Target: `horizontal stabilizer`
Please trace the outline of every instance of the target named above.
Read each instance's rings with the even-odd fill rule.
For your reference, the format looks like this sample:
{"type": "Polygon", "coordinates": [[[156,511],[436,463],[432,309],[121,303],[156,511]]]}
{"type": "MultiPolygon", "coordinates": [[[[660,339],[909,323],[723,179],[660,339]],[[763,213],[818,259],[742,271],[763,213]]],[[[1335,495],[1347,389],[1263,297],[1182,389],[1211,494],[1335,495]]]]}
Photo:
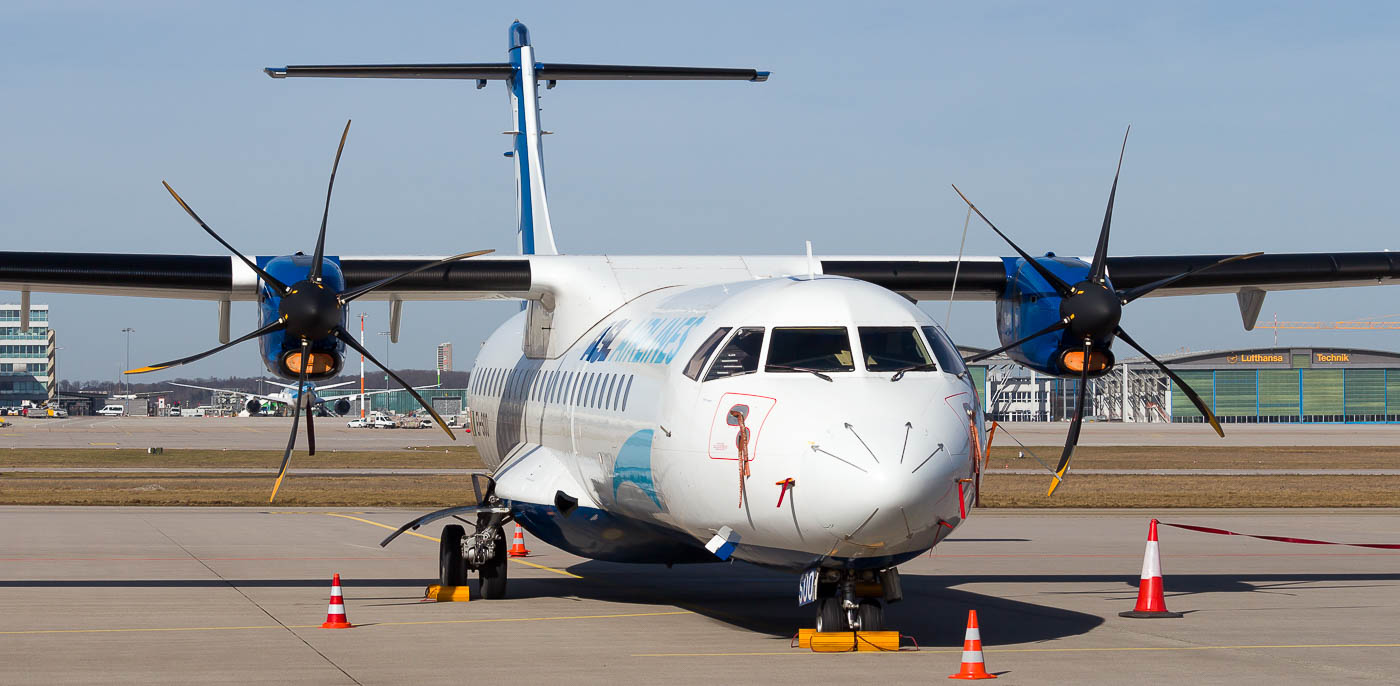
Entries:
{"type": "MultiPolygon", "coordinates": [[[[458,64],[339,65],[295,65],[283,67],[270,67],[263,70],[272,78],[303,77],[344,78],[454,79],[471,80],[509,80],[515,68],[509,63],[464,63],[458,64]]],[[[571,80],[740,80],[758,82],[767,81],[769,72],[750,69],[540,63],[535,66],[535,78],[544,81],[571,80]]]]}

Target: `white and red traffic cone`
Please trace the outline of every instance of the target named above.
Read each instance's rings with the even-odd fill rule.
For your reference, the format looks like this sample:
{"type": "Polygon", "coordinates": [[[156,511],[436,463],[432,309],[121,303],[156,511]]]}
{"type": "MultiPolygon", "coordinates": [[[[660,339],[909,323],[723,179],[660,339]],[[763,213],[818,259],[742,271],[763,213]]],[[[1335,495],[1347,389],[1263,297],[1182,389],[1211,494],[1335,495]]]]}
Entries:
{"type": "Polygon", "coordinates": [[[989,673],[985,669],[977,615],[975,610],[969,610],[967,625],[960,670],[957,674],[949,675],[950,679],[993,679],[997,676],[989,673]]]}
{"type": "Polygon", "coordinates": [[[1165,604],[1163,580],[1161,569],[1156,519],[1151,519],[1149,529],[1140,581],[1139,593],[1136,605],[1133,610],[1118,613],[1121,617],[1134,618],[1182,618],[1182,613],[1167,611],[1165,604]]]}
{"type": "Polygon", "coordinates": [[[337,572],[333,577],[331,593],[326,620],[321,628],[334,629],[354,628],[352,624],[348,622],[343,599],[340,577],[337,572]]]}
{"type": "Polygon", "coordinates": [[[510,557],[524,557],[530,554],[525,546],[523,529],[520,524],[516,521],[513,536],[513,542],[508,552],[510,557]]]}

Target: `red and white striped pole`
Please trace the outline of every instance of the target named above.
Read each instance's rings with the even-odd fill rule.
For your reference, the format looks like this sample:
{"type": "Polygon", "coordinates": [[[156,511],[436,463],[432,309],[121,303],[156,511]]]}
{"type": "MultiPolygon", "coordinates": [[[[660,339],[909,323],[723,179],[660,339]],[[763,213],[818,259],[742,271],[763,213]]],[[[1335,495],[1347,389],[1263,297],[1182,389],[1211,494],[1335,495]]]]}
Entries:
{"type": "Polygon", "coordinates": [[[1155,519],[1150,520],[1148,536],[1141,575],[1138,599],[1135,607],[1132,611],[1119,612],[1120,616],[1130,618],[1182,618],[1182,613],[1167,611],[1165,604],[1163,580],[1160,562],[1157,526],[1159,522],[1155,519]]]}

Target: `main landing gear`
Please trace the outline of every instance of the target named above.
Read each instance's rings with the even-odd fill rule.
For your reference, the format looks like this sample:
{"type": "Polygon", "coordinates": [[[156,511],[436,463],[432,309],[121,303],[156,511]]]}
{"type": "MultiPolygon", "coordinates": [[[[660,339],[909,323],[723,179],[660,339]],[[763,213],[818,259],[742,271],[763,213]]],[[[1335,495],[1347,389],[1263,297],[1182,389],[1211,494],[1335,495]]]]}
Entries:
{"type": "Polygon", "coordinates": [[[884,605],[903,599],[897,568],[882,570],[864,570],[824,569],[819,573],[816,606],[816,631],[821,632],[862,631],[880,631],[884,625],[884,605]]]}
{"type": "Polygon", "coordinates": [[[443,528],[440,545],[439,576],[443,586],[465,586],[471,571],[477,571],[479,578],[479,597],[486,599],[505,599],[508,576],[508,557],[504,526],[510,519],[501,501],[494,494],[494,481],[487,477],[484,489],[474,477],[473,487],[480,505],[476,514],[475,532],[467,534],[461,524],[449,524],[443,528]]]}
{"type": "Polygon", "coordinates": [[[504,599],[507,586],[507,549],[503,525],[487,523],[475,533],[468,535],[460,524],[451,524],[444,527],[440,541],[440,583],[445,586],[466,586],[470,571],[476,571],[480,579],[479,594],[482,599],[504,599]]]}
{"type": "Polygon", "coordinates": [[[451,524],[443,527],[439,551],[439,579],[442,586],[465,586],[470,572],[477,571],[480,578],[479,596],[485,599],[500,599],[505,597],[507,581],[507,547],[503,525],[513,520],[513,512],[508,505],[494,494],[495,482],[488,476],[478,474],[473,476],[472,483],[476,504],[445,508],[419,517],[401,526],[393,533],[380,542],[382,548],[403,534],[440,519],[453,518],[467,524],[472,524],[465,517],[475,515],[474,531],[469,535],[461,524],[451,524]]]}

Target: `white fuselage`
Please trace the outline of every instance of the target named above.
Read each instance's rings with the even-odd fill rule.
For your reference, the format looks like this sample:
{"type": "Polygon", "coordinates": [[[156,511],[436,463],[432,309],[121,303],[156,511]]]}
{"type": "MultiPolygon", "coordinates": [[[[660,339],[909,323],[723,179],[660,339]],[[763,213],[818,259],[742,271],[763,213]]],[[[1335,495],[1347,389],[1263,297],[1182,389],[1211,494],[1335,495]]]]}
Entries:
{"type": "MultiPolygon", "coordinates": [[[[725,526],[739,535],[733,557],[776,567],[800,569],[812,566],[890,566],[931,548],[964,519],[973,502],[972,425],[981,436],[983,419],[975,392],[948,339],[929,317],[902,297],[868,283],[820,275],[814,279],[784,277],[696,287],[670,287],[651,291],[612,311],[554,359],[528,359],[520,351],[527,313],[514,316],[487,340],[473,369],[470,400],[476,446],[498,479],[497,494],[529,512],[519,518],[536,536],[593,557],[644,562],[691,561],[676,548],[698,549],[725,526]],[[724,342],[744,327],[772,330],[788,327],[846,327],[854,350],[851,371],[827,371],[828,381],[810,373],[769,370],[756,362],[756,371],[706,380],[705,372],[724,351],[724,342]],[[896,382],[892,371],[869,371],[858,333],[863,326],[913,329],[942,362],[936,371],[908,371],[896,382]],[[737,441],[739,427],[729,410],[747,415],[749,475],[741,480],[737,441]],[[700,361],[691,358],[723,326],[731,332],[700,361]],[[556,493],[575,499],[583,510],[566,517],[555,504],[556,493]],[[589,531],[587,521],[613,522],[589,531]],[[793,479],[790,491],[778,484],[793,479]]],[[[760,359],[767,361],[772,335],[764,335],[760,359]]]]}

